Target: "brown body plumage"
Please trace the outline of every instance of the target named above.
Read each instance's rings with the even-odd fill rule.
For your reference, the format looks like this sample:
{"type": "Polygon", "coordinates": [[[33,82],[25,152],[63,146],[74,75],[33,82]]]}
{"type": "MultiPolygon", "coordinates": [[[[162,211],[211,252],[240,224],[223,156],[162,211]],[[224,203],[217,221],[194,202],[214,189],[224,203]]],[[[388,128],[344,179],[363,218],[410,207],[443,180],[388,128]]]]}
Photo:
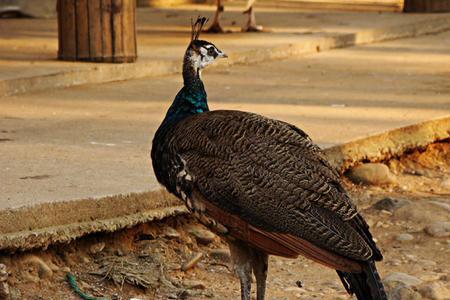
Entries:
{"type": "MultiPolygon", "coordinates": [[[[152,161],[157,178],[171,192],[181,198],[201,222],[222,236],[229,242],[242,288],[242,299],[249,300],[252,269],[257,278],[258,300],[264,299],[264,294],[269,254],[290,257],[302,255],[337,270],[347,290],[357,295],[359,299],[387,299],[373,261],[383,259],[376,246],[366,224],[341,184],[338,173],[329,165],[320,150],[302,130],[290,124],[251,113],[239,111],[207,111],[206,94],[198,71],[185,74],[198,74],[198,78],[185,78],[185,85],[176,98],[153,140],[152,161]]],[[[197,66],[193,59],[185,59],[185,69],[197,66]]],[[[194,48],[199,44],[208,42],[194,42],[194,48]]]]}

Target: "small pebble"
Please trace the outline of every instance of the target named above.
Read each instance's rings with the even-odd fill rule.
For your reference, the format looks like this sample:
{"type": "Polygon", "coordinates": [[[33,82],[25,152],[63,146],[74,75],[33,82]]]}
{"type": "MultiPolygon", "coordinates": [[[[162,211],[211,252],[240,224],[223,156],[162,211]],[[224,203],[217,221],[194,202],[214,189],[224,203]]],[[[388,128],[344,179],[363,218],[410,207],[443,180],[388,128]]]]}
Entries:
{"type": "Polygon", "coordinates": [[[414,239],[414,236],[410,234],[406,233],[402,233],[402,234],[397,235],[396,240],[399,241],[410,241],[414,239]]]}
{"type": "Polygon", "coordinates": [[[10,290],[9,286],[7,282],[0,282],[0,299],[10,299],[10,290]]]}
{"type": "Polygon", "coordinates": [[[422,298],[420,294],[412,288],[407,286],[398,286],[388,292],[388,299],[393,300],[421,300],[422,298]]]}
{"type": "Polygon", "coordinates": [[[450,222],[446,222],[445,221],[441,222],[436,222],[425,227],[425,232],[429,235],[433,237],[446,237],[450,236],[450,222]]]}
{"type": "Polygon", "coordinates": [[[198,262],[202,259],[203,255],[203,254],[199,252],[199,253],[194,254],[189,260],[182,265],[181,269],[184,271],[186,271],[196,266],[198,262]]]}
{"type": "MultiPolygon", "coordinates": [[[[31,265],[37,268],[39,278],[41,279],[45,279],[50,278],[53,276],[53,272],[49,266],[40,258],[34,255],[28,255],[22,262],[26,265],[31,265]]],[[[31,280],[34,281],[36,280],[31,280]]]]}
{"type": "Polygon", "coordinates": [[[422,283],[422,281],[416,277],[409,275],[405,273],[397,272],[390,274],[383,279],[383,282],[387,283],[392,282],[400,283],[406,286],[414,286],[418,285],[422,283]]]}
{"type": "Polygon", "coordinates": [[[183,286],[189,289],[206,289],[206,285],[205,283],[201,281],[191,280],[186,280],[184,281],[183,282],[183,286]]]}
{"type": "Polygon", "coordinates": [[[450,204],[444,203],[445,202],[435,201],[430,201],[428,202],[434,205],[444,209],[449,212],[450,212],[450,204]]]}
{"type": "Polygon", "coordinates": [[[420,279],[427,282],[436,281],[440,279],[440,275],[438,274],[427,274],[420,276],[420,279]]]}
{"type": "Polygon", "coordinates": [[[192,229],[190,232],[196,239],[198,243],[206,245],[212,243],[214,240],[216,236],[215,234],[210,231],[202,229],[192,229]]]}
{"type": "Polygon", "coordinates": [[[168,226],[166,227],[165,228],[163,234],[164,237],[171,239],[176,239],[180,238],[180,235],[178,231],[172,227],[168,226]]]}
{"type": "Polygon", "coordinates": [[[6,281],[8,277],[8,273],[7,270],[6,265],[2,264],[0,264],[0,282],[2,282],[6,281]]]}
{"type": "Polygon", "coordinates": [[[367,163],[356,166],[349,171],[347,175],[353,182],[362,184],[371,185],[378,185],[391,184],[396,183],[397,180],[395,174],[391,173],[389,168],[385,165],[381,163],[367,163]]]}
{"type": "Polygon", "coordinates": [[[105,247],[105,243],[103,242],[98,242],[100,243],[96,243],[90,246],[89,250],[91,254],[96,254],[102,252],[105,247]]]}
{"type": "Polygon", "coordinates": [[[439,282],[434,282],[423,286],[419,289],[419,290],[422,296],[432,300],[446,300],[450,299],[450,289],[446,287],[446,286],[439,282]]]}
{"type": "Polygon", "coordinates": [[[431,267],[435,266],[438,264],[434,261],[430,260],[420,260],[419,263],[421,265],[431,267]]]}
{"type": "Polygon", "coordinates": [[[392,213],[397,209],[410,203],[408,202],[410,201],[400,199],[396,199],[388,197],[386,197],[376,202],[372,207],[377,210],[383,211],[388,211],[392,213]]]}
{"type": "Polygon", "coordinates": [[[231,255],[229,250],[224,248],[220,249],[213,249],[209,252],[209,256],[214,259],[225,263],[229,263],[231,260],[231,255]]]}

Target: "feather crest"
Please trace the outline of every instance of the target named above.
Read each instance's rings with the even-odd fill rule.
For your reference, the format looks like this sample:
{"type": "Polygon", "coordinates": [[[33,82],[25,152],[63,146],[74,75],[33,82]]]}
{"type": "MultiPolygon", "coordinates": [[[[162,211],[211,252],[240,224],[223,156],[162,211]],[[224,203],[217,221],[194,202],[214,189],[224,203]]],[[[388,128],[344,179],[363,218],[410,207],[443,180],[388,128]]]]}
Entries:
{"type": "Polygon", "coordinates": [[[198,16],[198,17],[195,23],[194,23],[192,18],[191,20],[191,25],[192,29],[191,36],[191,41],[198,40],[199,37],[203,27],[208,21],[208,19],[207,18],[198,16]]]}

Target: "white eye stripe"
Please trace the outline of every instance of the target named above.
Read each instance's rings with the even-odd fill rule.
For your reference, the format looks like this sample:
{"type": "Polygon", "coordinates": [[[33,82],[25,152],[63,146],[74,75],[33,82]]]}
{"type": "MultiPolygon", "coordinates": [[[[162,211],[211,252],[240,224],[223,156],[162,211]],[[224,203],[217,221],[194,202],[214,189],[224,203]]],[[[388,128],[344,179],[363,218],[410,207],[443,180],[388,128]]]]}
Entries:
{"type": "Polygon", "coordinates": [[[203,55],[215,55],[223,53],[213,45],[205,45],[201,47],[200,48],[200,53],[203,55]]]}

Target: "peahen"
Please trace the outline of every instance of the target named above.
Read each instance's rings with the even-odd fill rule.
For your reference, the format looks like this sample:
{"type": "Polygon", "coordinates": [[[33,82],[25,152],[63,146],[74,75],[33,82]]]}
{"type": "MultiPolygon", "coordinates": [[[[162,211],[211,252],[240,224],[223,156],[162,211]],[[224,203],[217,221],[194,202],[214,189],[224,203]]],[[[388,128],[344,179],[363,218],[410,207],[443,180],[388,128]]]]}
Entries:
{"type": "MultiPolygon", "coordinates": [[[[255,15],[253,8],[254,4],[256,0],[248,0],[246,9],[244,11],[245,14],[248,14],[248,18],[246,24],[242,27],[242,31],[247,32],[258,32],[263,30],[263,27],[261,25],[257,25],[255,15]]],[[[211,33],[221,33],[225,32],[220,23],[220,19],[221,15],[224,10],[224,7],[222,3],[223,0],[216,0],[216,9],[213,21],[210,27],[205,31],[211,33]]]]}
{"type": "Polygon", "coordinates": [[[227,56],[213,44],[198,39],[201,29],[207,21],[200,17],[192,27],[192,38],[184,56],[183,71],[184,86],[179,92],[154,136],[151,154],[153,166],[157,179],[172,193],[184,201],[190,211],[205,225],[225,239],[229,244],[235,270],[240,279],[242,300],[250,300],[252,270],[257,280],[257,300],[265,299],[265,287],[268,268],[268,254],[292,258],[302,255],[336,270],[347,291],[361,300],[387,299],[385,292],[374,262],[383,258],[373,239],[369,228],[341,184],[338,174],[323,157],[320,150],[302,130],[290,124],[247,112],[227,110],[209,111],[206,92],[201,77],[201,71],[218,58],[227,56]]]}

